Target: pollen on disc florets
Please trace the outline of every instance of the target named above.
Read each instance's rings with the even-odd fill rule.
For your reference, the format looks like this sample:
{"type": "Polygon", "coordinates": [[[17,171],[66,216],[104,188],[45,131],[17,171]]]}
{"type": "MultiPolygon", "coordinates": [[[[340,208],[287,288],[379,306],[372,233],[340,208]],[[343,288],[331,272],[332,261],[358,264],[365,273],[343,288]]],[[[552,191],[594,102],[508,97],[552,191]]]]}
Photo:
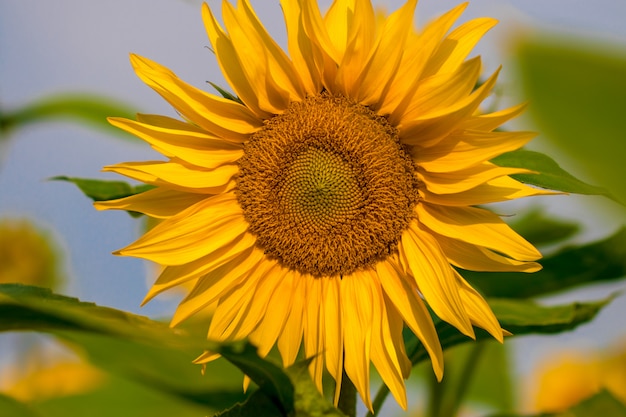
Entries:
{"type": "Polygon", "coordinates": [[[279,261],[283,266],[315,276],[342,276],[361,268],[371,266],[395,252],[401,235],[413,217],[413,209],[419,198],[415,168],[408,154],[400,143],[397,131],[385,118],[377,115],[366,107],[342,97],[325,93],[290,105],[284,113],[267,120],[263,128],[254,134],[244,147],[244,156],[240,159],[236,193],[251,232],[266,255],[279,261]]]}

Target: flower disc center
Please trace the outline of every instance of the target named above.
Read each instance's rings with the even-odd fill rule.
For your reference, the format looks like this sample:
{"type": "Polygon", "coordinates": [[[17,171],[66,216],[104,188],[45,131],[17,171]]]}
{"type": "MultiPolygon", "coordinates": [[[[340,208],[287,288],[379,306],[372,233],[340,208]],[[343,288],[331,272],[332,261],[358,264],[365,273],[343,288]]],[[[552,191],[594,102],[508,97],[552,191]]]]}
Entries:
{"type": "Polygon", "coordinates": [[[281,205],[286,216],[292,221],[299,223],[306,228],[313,227],[319,230],[326,230],[339,224],[349,222],[358,209],[358,205],[362,198],[359,186],[350,164],[342,160],[341,156],[317,148],[311,147],[298,154],[291,164],[286,170],[281,190],[277,190],[281,197],[281,205]]]}
{"type": "Polygon", "coordinates": [[[290,105],[284,113],[267,120],[264,127],[253,135],[244,148],[244,156],[240,159],[236,195],[258,244],[268,256],[278,260],[283,266],[314,276],[342,276],[373,265],[396,251],[397,243],[413,216],[413,209],[419,198],[415,168],[408,154],[400,143],[396,129],[383,117],[378,116],[366,107],[339,96],[323,94],[290,105]]]}

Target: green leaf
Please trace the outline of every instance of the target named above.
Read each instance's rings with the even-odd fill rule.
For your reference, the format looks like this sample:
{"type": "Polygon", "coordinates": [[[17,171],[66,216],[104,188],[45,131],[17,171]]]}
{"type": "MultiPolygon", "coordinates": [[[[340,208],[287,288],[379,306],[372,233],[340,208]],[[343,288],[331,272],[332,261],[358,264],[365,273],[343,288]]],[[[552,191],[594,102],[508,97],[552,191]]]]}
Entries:
{"type": "MultiPolygon", "coordinates": [[[[0,288],[0,331],[30,330],[50,333],[81,347],[95,364],[132,378],[174,395],[202,403],[208,401],[205,397],[213,395],[221,396],[226,393],[215,391],[216,386],[208,387],[200,375],[200,368],[190,363],[204,349],[218,353],[250,376],[263,392],[288,414],[293,409],[294,389],[288,377],[280,367],[258,356],[254,347],[248,342],[219,343],[205,340],[202,336],[180,329],[171,329],[165,324],[144,317],[54,294],[46,289],[15,284],[2,284],[0,288]]],[[[211,372],[211,363],[206,372],[211,372]]]]}
{"type": "Polygon", "coordinates": [[[226,410],[215,415],[215,417],[246,417],[250,416],[261,417],[281,417],[284,415],[282,410],[275,405],[261,390],[254,392],[245,402],[235,404],[234,406],[226,410]]]}
{"type": "Polygon", "coordinates": [[[309,361],[302,361],[294,364],[286,370],[295,388],[295,408],[296,416],[301,417],[315,417],[319,416],[330,417],[345,417],[344,413],[337,409],[320,394],[307,369],[309,361]]]}
{"type": "Polygon", "coordinates": [[[623,46],[611,48],[609,44],[599,41],[595,44],[587,39],[564,38],[558,39],[547,34],[523,40],[519,45],[517,56],[524,94],[531,102],[529,112],[542,132],[565,153],[581,165],[594,181],[607,187],[621,202],[626,201],[626,166],[623,159],[626,154],[626,119],[623,112],[626,107],[626,53],[623,46]]]}
{"type": "Polygon", "coordinates": [[[35,411],[32,407],[17,400],[0,392],[0,416],[13,417],[42,417],[42,415],[35,411]]]}
{"type": "MultiPolygon", "coordinates": [[[[514,399],[511,371],[506,344],[501,344],[494,340],[485,340],[479,342],[462,344],[447,350],[444,357],[445,361],[445,377],[440,384],[443,384],[443,392],[441,397],[440,416],[446,416],[457,415],[458,406],[467,402],[475,402],[504,411],[513,411],[514,399]],[[455,409],[451,409],[452,405],[456,405],[455,409]]],[[[434,378],[432,371],[428,370],[426,374],[434,378]]]]}
{"type": "Polygon", "coordinates": [[[538,152],[521,149],[503,154],[491,160],[494,164],[505,167],[524,168],[538,172],[535,174],[516,174],[510,176],[521,182],[543,188],[570,193],[589,195],[602,195],[615,199],[606,189],[590,185],[578,179],[561,168],[553,159],[546,155],[538,152]]]}
{"type": "MultiPolygon", "coordinates": [[[[551,334],[571,330],[582,324],[587,323],[596,316],[599,311],[612,300],[610,299],[586,303],[575,303],[557,306],[541,306],[529,300],[501,299],[487,299],[488,303],[504,329],[508,330],[516,336],[530,334],[551,334]]],[[[462,334],[455,328],[435,317],[434,320],[443,350],[471,340],[462,334]]],[[[414,365],[428,359],[428,355],[419,342],[411,332],[405,332],[405,339],[409,356],[414,365]]],[[[476,340],[493,339],[487,332],[480,329],[476,329],[476,340]]]]}
{"type": "MultiPolygon", "coordinates": [[[[337,409],[321,395],[311,378],[307,368],[308,361],[298,362],[286,369],[286,371],[295,389],[295,399],[294,408],[295,416],[300,417],[316,417],[320,416],[331,417],[345,417],[344,413],[337,409]]],[[[216,417],[245,417],[249,416],[268,417],[284,416],[283,412],[261,391],[257,391],[245,401],[237,404],[231,408],[217,415],[216,417]]]]}
{"type": "MultiPolygon", "coordinates": [[[[147,184],[141,184],[136,186],[132,186],[126,182],[114,180],[104,180],[88,179],[63,176],[50,177],[50,180],[65,181],[73,183],[88,197],[95,201],[107,201],[130,196],[144,192],[154,188],[154,186],[147,184]]],[[[131,211],[127,211],[132,217],[141,217],[143,214],[131,211]]]]}
{"type": "Polygon", "coordinates": [[[515,230],[527,240],[535,246],[551,244],[562,241],[576,234],[581,229],[578,223],[547,217],[542,210],[536,208],[528,211],[521,217],[511,222],[511,227],[515,230]]]}
{"type": "Polygon", "coordinates": [[[526,298],[564,290],[579,285],[593,282],[606,281],[621,279],[626,276],[626,228],[622,228],[613,235],[603,240],[579,246],[565,248],[541,261],[543,269],[532,274],[509,272],[487,272],[461,271],[462,275],[474,286],[490,297],[526,298]]]}
{"type": "Polygon", "coordinates": [[[125,134],[107,122],[107,117],[114,116],[134,118],[136,112],[131,109],[127,104],[99,95],[83,93],[75,94],[59,94],[41,98],[18,109],[9,111],[0,109],[0,132],[7,132],[30,124],[61,119],[68,119],[83,122],[95,127],[108,130],[129,139],[138,140],[134,136],[125,134]]]}
{"type": "Polygon", "coordinates": [[[239,103],[243,105],[244,104],[239,97],[236,96],[227,91],[216,84],[212,82],[208,81],[207,81],[211,86],[219,92],[222,97],[239,103]]]}
{"type": "Polygon", "coordinates": [[[127,416],[138,417],[194,417],[211,415],[220,409],[221,405],[209,406],[199,403],[190,402],[182,398],[165,393],[146,384],[113,375],[109,375],[104,383],[97,388],[78,394],[39,399],[32,404],[33,408],[39,412],[41,416],[52,417],[84,416],[95,417],[127,416]]]}
{"type": "MultiPolygon", "coordinates": [[[[503,328],[511,332],[516,336],[528,334],[550,334],[570,330],[593,319],[597,314],[611,299],[587,303],[576,303],[559,306],[547,307],[536,304],[529,300],[499,299],[487,299],[488,302],[503,328]]],[[[441,345],[444,350],[472,340],[461,333],[451,325],[442,321],[437,316],[433,318],[441,345]]],[[[405,328],[404,337],[407,354],[413,365],[429,360],[428,354],[421,343],[411,331],[405,328]]],[[[379,390],[373,402],[376,405],[381,405],[390,390],[384,385],[379,390]]],[[[491,336],[484,330],[476,328],[476,340],[494,340],[491,336]]]]}

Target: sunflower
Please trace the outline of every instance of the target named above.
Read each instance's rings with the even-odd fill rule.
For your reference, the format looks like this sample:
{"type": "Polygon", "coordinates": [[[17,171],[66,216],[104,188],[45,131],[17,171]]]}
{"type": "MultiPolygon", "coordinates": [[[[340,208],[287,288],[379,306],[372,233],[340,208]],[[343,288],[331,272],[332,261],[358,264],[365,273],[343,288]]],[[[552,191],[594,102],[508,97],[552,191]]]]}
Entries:
{"type": "MultiPolygon", "coordinates": [[[[325,368],[335,380],[337,402],[343,370],[370,409],[370,362],[403,408],[407,407],[404,381],[412,368],[401,337],[405,325],[418,337],[431,359],[434,372],[440,380],[443,372],[442,349],[426,304],[436,315],[471,338],[477,325],[502,342],[503,330],[486,302],[456,270],[536,272],[541,253],[506,225],[499,216],[477,205],[545,193],[513,180],[509,175],[529,171],[496,166],[488,160],[502,153],[520,148],[533,137],[533,133],[495,131],[500,125],[522,112],[523,105],[487,114],[478,109],[496,83],[497,72],[480,84],[481,57],[466,59],[474,45],[497,21],[479,17],[450,30],[467,5],[460,5],[417,31],[412,24],[417,0],[410,0],[389,16],[376,12],[369,0],[335,0],[324,15],[314,0],[281,0],[286,25],[289,55],[271,38],[247,0],[240,0],[236,7],[223,1],[221,25],[205,3],[201,11],[212,48],[234,95],[217,96],[187,85],[168,69],[142,56],[130,56],[137,75],[171,104],[185,121],[157,115],[138,115],[137,121],[111,117],[110,123],[145,140],[168,159],[164,161],[122,163],[104,168],[154,186],[150,191],[118,200],[96,203],[98,209],[133,210],[161,220],[159,225],[116,254],[148,259],[165,267],[143,302],[166,290],[190,282],[196,283],[174,312],[172,326],[206,308],[215,308],[207,336],[215,340],[250,339],[265,357],[276,344],[285,366],[294,363],[303,343],[304,356],[312,358],[309,371],[321,391],[325,368]]],[[[204,364],[218,356],[208,351],[195,361],[204,364]]]]}

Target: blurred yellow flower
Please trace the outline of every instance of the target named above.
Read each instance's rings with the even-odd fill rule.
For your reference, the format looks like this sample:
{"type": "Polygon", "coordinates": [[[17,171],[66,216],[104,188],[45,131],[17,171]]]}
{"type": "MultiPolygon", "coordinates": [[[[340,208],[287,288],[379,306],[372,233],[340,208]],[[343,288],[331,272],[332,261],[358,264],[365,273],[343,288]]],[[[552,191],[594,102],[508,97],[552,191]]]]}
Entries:
{"type": "Polygon", "coordinates": [[[560,353],[554,357],[549,358],[541,365],[536,373],[536,380],[532,381],[533,389],[531,393],[533,410],[539,412],[562,412],[604,389],[626,404],[626,350],[622,347],[620,351],[609,353],[593,352],[592,354],[572,351],[560,353]]]}
{"type": "MultiPolygon", "coordinates": [[[[374,365],[400,405],[406,408],[405,379],[412,368],[403,344],[402,330],[405,323],[425,345],[438,379],[443,373],[442,349],[424,300],[439,317],[474,338],[474,325],[485,329],[501,342],[504,334],[486,301],[451,267],[483,271],[537,271],[539,252],[490,211],[474,206],[545,193],[517,182],[508,175],[528,171],[496,166],[488,161],[502,153],[520,148],[535,135],[528,132],[502,132],[495,129],[522,111],[523,105],[484,115],[478,108],[496,83],[497,71],[478,87],[481,70],[481,57],[466,59],[476,43],[497,21],[479,17],[450,30],[467,5],[460,5],[416,32],[413,23],[416,0],[411,0],[388,17],[375,13],[370,0],[336,0],[324,15],[314,0],[281,0],[288,36],[289,57],[270,36],[246,0],[240,0],[236,6],[223,2],[223,28],[206,3],[201,10],[212,48],[227,80],[237,97],[222,98],[187,85],[168,69],[142,56],[130,56],[137,75],[171,104],[185,121],[154,115],[139,115],[137,121],[111,117],[110,123],[147,141],[169,160],[124,163],[104,168],[157,187],[147,192],[119,200],[95,203],[98,209],[133,210],[164,221],[117,254],[144,258],[166,266],[144,301],[168,289],[196,279],[196,284],[174,313],[173,326],[213,303],[217,303],[207,337],[221,341],[249,337],[264,357],[276,343],[286,366],[293,363],[304,341],[304,355],[313,358],[309,370],[321,391],[324,367],[337,382],[337,401],[343,368],[370,410],[370,362],[374,365]]],[[[218,356],[208,351],[196,360],[204,364],[218,356]]]]}
{"type": "Polygon", "coordinates": [[[58,271],[57,251],[52,240],[38,229],[30,222],[24,219],[14,219],[6,218],[0,220],[0,283],[18,283],[50,287],[54,287],[60,283],[60,277],[58,271]]]}
{"type": "Polygon", "coordinates": [[[4,393],[24,402],[41,401],[52,398],[74,395],[91,391],[102,385],[108,379],[103,372],[84,362],[66,361],[59,361],[48,367],[38,367],[17,380],[6,389],[4,393]]]}

